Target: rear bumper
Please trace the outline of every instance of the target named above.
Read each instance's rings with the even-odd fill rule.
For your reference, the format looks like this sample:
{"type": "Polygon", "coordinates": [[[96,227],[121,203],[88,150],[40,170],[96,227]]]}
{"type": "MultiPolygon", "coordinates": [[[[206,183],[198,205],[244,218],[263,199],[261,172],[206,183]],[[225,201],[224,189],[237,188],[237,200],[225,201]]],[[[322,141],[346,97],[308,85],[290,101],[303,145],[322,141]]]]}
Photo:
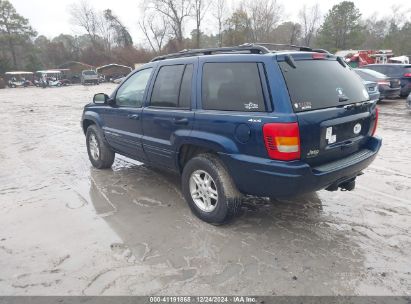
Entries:
{"type": "Polygon", "coordinates": [[[381,138],[371,137],[366,148],[346,158],[317,167],[312,167],[306,163],[301,161],[285,162],[244,155],[231,154],[220,154],[223,161],[225,163],[239,190],[244,194],[273,197],[290,197],[326,188],[354,178],[374,160],[381,146],[382,142],[381,138]]]}
{"type": "Polygon", "coordinates": [[[401,88],[397,87],[399,88],[385,88],[380,91],[380,98],[396,98],[400,96],[401,88]]]}
{"type": "Polygon", "coordinates": [[[85,79],[84,78],[83,83],[98,83],[98,79],[85,79]]]}

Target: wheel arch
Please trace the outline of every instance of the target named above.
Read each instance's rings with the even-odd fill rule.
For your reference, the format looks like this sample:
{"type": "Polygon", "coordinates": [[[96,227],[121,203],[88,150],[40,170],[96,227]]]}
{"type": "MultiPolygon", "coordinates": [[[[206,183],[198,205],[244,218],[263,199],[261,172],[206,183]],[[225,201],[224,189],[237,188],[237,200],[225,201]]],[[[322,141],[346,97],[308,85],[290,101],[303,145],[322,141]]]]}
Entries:
{"type": "Polygon", "coordinates": [[[101,120],[98,114],[94,112],[90,112],[90,111],[84,113],[82,121],[82,125],[83,133],[86,134],[87,128],[91,125],[95,125],[100,128],[101,128],[101,120]]]}
{"type": "Polygon", "coordinates": [[[214,134],[213,137],[209,137],[205,134],[200,134],[196,137],[192,137],[181,140],[177,148],[176,167],[181,174],[185,165],[189,160],[196,156],[200,154],[207,153],[212,154],[218,157],[220,153],[238,153],[238,149],[234,142],[227,138],[214,134]]]}

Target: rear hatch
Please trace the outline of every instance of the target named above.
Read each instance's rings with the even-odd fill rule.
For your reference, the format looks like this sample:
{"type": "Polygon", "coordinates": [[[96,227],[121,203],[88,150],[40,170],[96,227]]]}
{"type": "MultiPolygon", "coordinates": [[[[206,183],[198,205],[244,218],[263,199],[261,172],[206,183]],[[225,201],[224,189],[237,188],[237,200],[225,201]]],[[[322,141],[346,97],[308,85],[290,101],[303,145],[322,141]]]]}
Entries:
{"type": "Polygon", "coordinates": [[[369,102],[369,95],[360,77],[343,62],[332,55],[313,53],[305,53],[301,54],[292,54],[280,56],[277,59],[287,85],[294,112],[297,116],[300,133],[301,159],[314,166],[340,159],[364,149],[369,136],[372,131],[375,118],[375,103],[369,102]]]}

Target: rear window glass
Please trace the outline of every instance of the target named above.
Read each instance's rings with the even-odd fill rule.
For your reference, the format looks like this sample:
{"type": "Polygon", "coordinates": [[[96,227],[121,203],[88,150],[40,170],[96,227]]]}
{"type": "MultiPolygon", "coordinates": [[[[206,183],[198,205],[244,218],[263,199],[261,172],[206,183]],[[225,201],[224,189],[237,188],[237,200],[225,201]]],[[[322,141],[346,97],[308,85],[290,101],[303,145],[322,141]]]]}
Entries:
{"type": "Polygon", "coordinates": [[[386,75],[390,77],[399,77],[406,73],[410,73],[411,71],[411,67],[402,65],[393,65],[387,64],[385,65],[377,65],[365,66],[366,69],[368,69],[376,71],[386,75]]]}
{"type": "Polygon", "coordinates": [[[369,99],[368,94],[360,78],[355,72],[348,68],[343,66],[334,60],[301,60],[295,62],[296,68],[292,68],[287,62],[279,62],[279,64],[284,76],[292,102],[293,107],[295,112],[305,111],[333,107],[346,104],[365,101],[369,99]]]}
{"type": "Polygon", "coordinates": [[[203,69],[202,96],[202,101],[203,109],[210,110],[242,111],[249,112],[261,112],[266,110],[264,100],[260,77],[257,63],[205,63],[203,69]]]}
{"type": "Polygon", "coordinates": [[[383,74],[373,70],[367,69],[358,69],[354,71],[358,72],[356,73],[359,74],[361,76],[371,77],[370,81],[371,79],[372,81],[372,77],[373,78],[383,79],[387,77],[383,74]]]}

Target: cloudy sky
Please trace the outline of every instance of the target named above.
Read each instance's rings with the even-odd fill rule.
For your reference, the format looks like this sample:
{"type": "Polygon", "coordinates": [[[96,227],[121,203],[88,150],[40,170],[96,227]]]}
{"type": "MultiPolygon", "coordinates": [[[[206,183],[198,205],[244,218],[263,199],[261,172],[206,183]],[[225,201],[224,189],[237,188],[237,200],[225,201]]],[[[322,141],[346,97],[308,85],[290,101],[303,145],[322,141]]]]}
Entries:
{"type": "MultiPolygon", "coordinates": [[[[29,19],[31,24],[39,33],[51,38],[61,33],[72,34],[82,34],[70,22],[69,8],[71,4],[75,3],[79,0],[10,0],[20,14],[29,19]]],[[[90,5],[97,9],[102,10],[109,8],[117,15],[118,15],[130,31],[136,43],[143,43],[143,37],[138,27],[138,21],[141,16],[141,6],[144,0],[89,0],[90,5]]],[[[400,5],[404,11],[411,12],[411,0],[354,0],[355,4],[366,18],[376,13],[381,17],[391,12],[393,6],[400,5]]],[[[285,13],[284,20],[296,20],[299,8],[304,4],[311,5],[319,2],[323,15],[335,4],[341,2],[341,0],[278,0],[278,2],[283,4],[285,8],[285,13]]],[[[203,30],[208,31],[215,31],[214,26],[210,20],[205,26],[203,30]]],[[[233,8],[239,1],[235,0],[228,0],[233,8]]],[[[189,32],[190,28],[185,30],[189,32]]]]}

